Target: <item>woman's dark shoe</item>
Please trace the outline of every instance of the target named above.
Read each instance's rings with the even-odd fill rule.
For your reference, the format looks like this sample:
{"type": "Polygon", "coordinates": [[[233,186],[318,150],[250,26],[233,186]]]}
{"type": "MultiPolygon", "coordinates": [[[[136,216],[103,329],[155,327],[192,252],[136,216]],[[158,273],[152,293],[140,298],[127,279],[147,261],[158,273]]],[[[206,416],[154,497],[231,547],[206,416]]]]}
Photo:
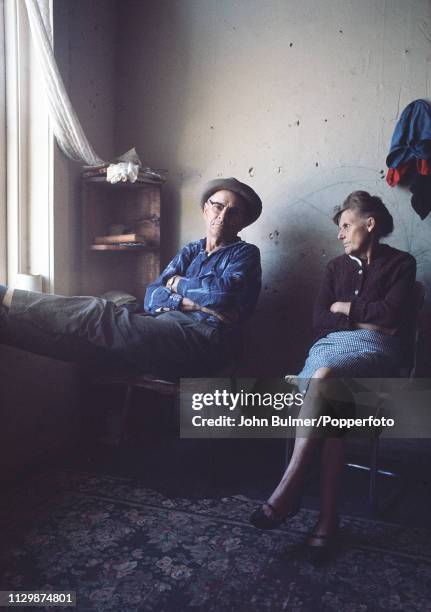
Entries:
{"type": "Polygon", "coordinates": [[[309,560],[317,562],[325,560],[333,550],[335,542],[336,542],[339,530],[339,517],[337,517],[333,527],[328,533],[323,534],[318,531],[313,531],[308,537],[306,544],[307,553],[309,560]]]}
{"type": "Polygon", "coordinates": [[[313,531],[308,537],[307,546],[311,548],[327,548],[332,545],[335,539],[338,534],[339,528],[339,517],[336,517],[332,529],[327,533],[323,534],[318,531],[313,531]]]}
{"type": "Polygon", "coordinates": [[[269,502],[265,502],[264,506],[260,506],[252,512],[249,521],[255,527],[264,530],[271,530],[277,528],[288,519],[290,519],[298,513],[300,508],[300,501],[293,510],[285,514],[282,514],[274,508],[274,506],[269,502]],[[272,512],[272,516],[268,516],[264,511],[265,504],[272,512]]]}

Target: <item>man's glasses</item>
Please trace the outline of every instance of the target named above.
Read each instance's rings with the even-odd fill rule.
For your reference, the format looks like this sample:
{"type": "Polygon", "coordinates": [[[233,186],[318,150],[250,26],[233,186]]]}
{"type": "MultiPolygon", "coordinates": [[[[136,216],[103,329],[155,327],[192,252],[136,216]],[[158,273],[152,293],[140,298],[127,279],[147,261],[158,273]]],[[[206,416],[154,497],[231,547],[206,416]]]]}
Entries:
{"type": "Polygon", "coordinates": [[[241,207],[228,207],[224,204],[208,199],[207,203],[212,211],[213,212],[218,215],[222,213],[224,209],[228,208],[228,212],[231,217],[238,217],[243,212],[241,207]]]}

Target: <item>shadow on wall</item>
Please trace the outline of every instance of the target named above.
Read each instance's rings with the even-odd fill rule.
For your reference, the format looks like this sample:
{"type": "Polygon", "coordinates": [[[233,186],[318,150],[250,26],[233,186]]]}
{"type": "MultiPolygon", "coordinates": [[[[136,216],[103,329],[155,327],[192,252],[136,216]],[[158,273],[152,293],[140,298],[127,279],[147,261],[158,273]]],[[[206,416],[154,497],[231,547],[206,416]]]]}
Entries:
{"type": "Polygon", "coordinates": [[[115,146],[118,151],[124,151],[135,145],[143,162],[154,168],[168,168],[168,182],[162,187],[162,206],[161,221],[163,228],[161,235],[161,266],[165,265],[182,245],[177,242],[180,232],[180,191],[183,184],[189,178],[184,171],[184,159],[180,146],[184,137],[184,132],[188,130],[191,114],[187,106],[190,75],[189,24],[180,3],[168,2],[150,3],[136,1],[119,2],[117,6],[118,40],[117,49],[129,49],[129,57],[134,57],[132,76],[128,62],[118,64],[116,88],[117,96],[117,121],[115,125],[115,146]],[[147,8],[152,17],[147,21],[147,8]],[[136,65],[140,66],[138,72],[134,72],[136,65]]]}
{"type": "MultiPolygon", "coordinates": [[[[249,375],[276,377],[286,373],[295,373],[300,371],[314,336],[312,325],[313,303],[320,284],[327,262],[339,253],[335,251],[328,252],[328,244],[317,226],[306,231],[293,227],[280,228],[280,236],[285,236],[274,258],[262,247],[262,256],[265,270],[260,300],[257,311],[248,327],[246,344],[248,348],[241,368],[249,375]],[[299,249],[294,245],[303,245],[299,249]]],[[[333,247],[338,247],[334,240],[333,247]]]]}
{"type": "Polygon", "coordinates": [[[172,246],[177,240],[181,205],[179,192],[172,183],[167,182],[162,188],[161,207],[161,224],[163,228],[161,235],[160,255],[161,271],[167,265],[172,258],[174,254],[172,250],[172,246]]]}
{"type": "Polygon", "coordinates": [[[425,304],[421,313],[418,349],[416,371],[416,376],[427,378],[431,376],[431,353],[430,349],[431,327],[431,305],[429,301],[429,290],[428,293],[428,300],[425,304]]]}

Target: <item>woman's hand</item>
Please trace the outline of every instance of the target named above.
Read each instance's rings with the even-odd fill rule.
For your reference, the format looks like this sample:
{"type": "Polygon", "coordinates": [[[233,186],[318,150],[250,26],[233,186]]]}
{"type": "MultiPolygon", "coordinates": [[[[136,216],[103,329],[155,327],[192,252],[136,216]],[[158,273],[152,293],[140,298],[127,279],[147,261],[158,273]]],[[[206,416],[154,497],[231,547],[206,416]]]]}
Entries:
{"type": "Polygon", "coordinates": [[[330,306],[330,311],[333,313],[340,313],[349,316],[351,304],[351,302],[335,302],[330,306]]]}

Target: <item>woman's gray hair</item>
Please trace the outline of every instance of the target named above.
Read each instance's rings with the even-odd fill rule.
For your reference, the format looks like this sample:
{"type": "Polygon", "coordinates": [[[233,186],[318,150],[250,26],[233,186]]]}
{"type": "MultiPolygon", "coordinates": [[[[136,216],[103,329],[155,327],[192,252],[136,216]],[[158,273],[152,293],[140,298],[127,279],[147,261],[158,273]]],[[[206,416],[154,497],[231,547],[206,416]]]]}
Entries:
{"type": "Polygon", "coordinates": [[[388,236],[394,229],[393,217],[392,216],[383,202],[378,196],[371,196],[367,191],[355,191],[348,195],[342,206],[336,206],[334,210],[333,221],[338,227],[341,214],[346,210],[351,210],[357,212],[362,218],[374,217],[376,224],[376,233],[379,238],[388,236]]]}

